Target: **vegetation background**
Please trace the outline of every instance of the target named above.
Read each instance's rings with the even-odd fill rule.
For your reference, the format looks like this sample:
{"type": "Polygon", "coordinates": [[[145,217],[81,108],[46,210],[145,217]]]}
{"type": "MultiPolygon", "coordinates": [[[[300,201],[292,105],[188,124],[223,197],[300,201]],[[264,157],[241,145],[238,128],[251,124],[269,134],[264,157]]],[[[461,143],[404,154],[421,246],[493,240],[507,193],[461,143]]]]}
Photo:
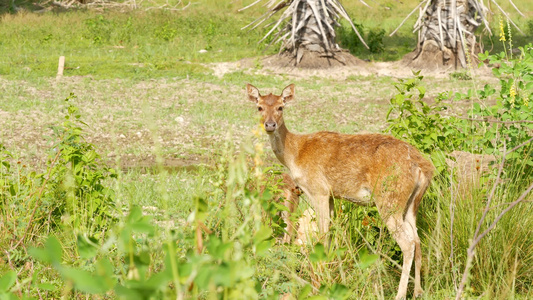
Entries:
{"type": "MultiPolygon", "coordinates": [[[[170,298],[280,298],[383,299],[395,296],[400,272],[401,253],[381,223],[375,209],[337,202],[331,250],[319,244],[292,245],[276,243],[285,227],[278,214],[285,209],[272,199],[280,196],[279,174],[283,171],[269,150],[253,110],[244,98],[245,83],[276,93],[293,81],[296,85],[297,102],[286,111],[286,122],[293,131],[388,132],[412,143],[431,157],[439,172],[421,208],[418,221],[423,250],[423,284],[426,299],[452,299],[466,282],[465,294],[471,298],[529,299],[533,282],[533,248],[530,186],[533,161],[531,154],[533,67],[533,4],[527,0],[515,1],[526,17],[518,15],[507,1],[500,2],[525,34],[503,27],[503,37],[482,35],[489,69],[472,69],[422,76],[400,68],[395,62],[415,48],[416,38],[410,31],[415,18],[408,20],[394,37],[387,36],[416,5],[417,1],[372,1],[369,9],[356,0],[342,3],[371,46],[369,50],[361,46],[346,23],[338,31],[340,45],[368,63],[359,70],[270,70],[260,58],[277,53],[277,48],[258,43],[267,29],[246,32],[240,29],[265,12],[262,7],[237,11],[253,1],[138,1],[136,10],[131,8],[132,1],[66,9],[44,2],[10,1],[0,3],[0,285],[0,297],[8,299],[95,298],[153,299],[170,298]],[[473,167],[481,170],[465,184],[457,181],[461,171],[447,167],[455,150],[478,154],[473,167]],[[67,58],[63,77],[56,79],[58,56],[67,58]],[[491,168],[482,160],[491,154],[491,168]]],[[[500,34],[499,14],[491,15],[492,31],[500,34]]],[[[295,219],[308,208],[304,200],[295,219]]]]}

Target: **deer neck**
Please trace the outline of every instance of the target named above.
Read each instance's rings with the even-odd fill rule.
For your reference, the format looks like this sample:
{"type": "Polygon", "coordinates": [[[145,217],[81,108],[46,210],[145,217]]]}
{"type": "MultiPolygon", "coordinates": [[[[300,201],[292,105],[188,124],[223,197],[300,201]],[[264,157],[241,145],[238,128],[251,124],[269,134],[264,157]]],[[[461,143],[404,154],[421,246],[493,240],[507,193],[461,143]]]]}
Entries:
{"type": "Polygon", "coordinates": [[[281,163],[287,167],[289,167],[289,165],[294,159],[292,153],[294,153],[293,149],[295,145],[294,141],[295,135],[289,132],[289,131],[283,122],[280,127],[273,133],[269,135],[270,140],[273,151],[276,156],[281,163]]]}

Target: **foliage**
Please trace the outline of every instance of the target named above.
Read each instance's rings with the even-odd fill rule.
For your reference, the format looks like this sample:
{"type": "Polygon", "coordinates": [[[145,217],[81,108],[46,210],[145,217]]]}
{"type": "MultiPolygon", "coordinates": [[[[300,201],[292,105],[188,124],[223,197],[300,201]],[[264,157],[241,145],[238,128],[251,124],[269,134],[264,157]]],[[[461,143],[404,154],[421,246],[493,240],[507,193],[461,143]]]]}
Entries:
{"type": "Polygon", "coordinates": [[[0,151],[0,160],[2,167],[0,171],[0,195],[2,222],[2,229],[13,235],[9,242],[2,239],[2,244],[9,244],[13,254],[11,258],[16,260],[25,258],[25,254],[16,255],[19,246],[37,241],[40,236],[59,230],[63,227],[90,235],[100,236],[106,232],[114,221],[115,207],[112,190],[107,187],[103,181],[117,177],[114,170],[103,166],[94,146],[84,140],[81,117],[77,108],[69,103],[75,96],[71,96],[65,100],[67,104],[65,120],[61,125],[53,127],[55,143],[52,147],[45,172],[41,173],[31,170],[19,161],[13,166],[13,156],[2,147],[0,151]]]}
{"type": "Polygon", "coordinates": [[[401,78],[395,85],[398,92],[390,101],[391,106],[387,114],[387,121],[389,125],[387,129],[392,134],[405,140],[423,152],[431,155],[436,168],[440,173],[446,169],[443,154],[452,151],[462,146],[474,133],[466,128],[463,120],[453,116],[444,116],[443,113],[448,109],[448,105],[444,100],[450,97],[451,93],[441,93],[434,99],[434,103],[428,104],[424,99],[426,91],[425,87],[420,85],[423,78],[419,73],[414,73],[414,78],[405,80],[401,78]]]}
{"type": "MultiPolygon", "coordinates": [[[[290,292],[299,292],[302,299],[320,295],[335,299],[345,299],[352,292],[340,283],[322,284],[319,288],[294,280],[295,274],[285,274],[281,277],[279,271],[269,273],[267,277],[260,276],[260,263],[267,261],[279,270],[281,263],[269,256],[274,249],[275,240],[273,236],[281,234],[283,230],[278,214],[283,207],[267,203],[272,196],[269,191],[261,191],[264,181],[271,172],[269,168],[262,169],[260,146],[251,147],[247,142],[237,153],[230,142],[222,149],[217,171],[212,177],[213,193],[195,197],[194,206],[187,219],[185,226],[177,228],[156,226],[152,217],[144,213],[140,206],[132,206],[128,215],[110,229],[106,235],[93,235],[83,232],[77,234],[74,249],[64,244],[59,235],[52,235],[47,238],[43,247],[35,247],[28,250],[31,256],[41,268],[51,268],[60,278],[59,286],[50,283],[49,279],[29,280],[29,285],[20,286],[11,284],[18,276],[10,271],[0,280],[0,293],[11,295],[22,293],[32,296],[35,291],[47,290],[52,295],[74,298],[93,295],[123,299],[134,299],[155,298],[161,299],[217,297],[223,299],[236,299],[279,298],[280,289],[263,289],[264,285],[272,286],[280,282],[291,283],[290,292]],[[254,156],[254,164],[251,168],[248,163],[254,156]],[[66,257],[76,257],[72,261],[66,257]],[[269,220],[276,220],[268,225],[269,220]]],[[[68,106],[68,117],[59,132],[72,138],[64,138],[58,149],[69,153],[70,162],[75,166],[81,162],[74,160],[78,157],[72,149],[78,141],[77,110],[72,106],[68,106]]],[[[333,252],[326,254],[324,247],[319,245],[309,254],[309,258],[315,268],[320,268],[336,259],[339,253],[333,252]]],[[[373,263],[376,257],[363,255],[365,268],[373,263]]],[[[104,172],[108,169],[104,166],[98,166],[91,170],[104,172]]],[[[86,192],[80,187],[73,195],[86,192]]],[[[81,216],[84,211],[73,212],[81,216]]],[[[18,277],[23,281],[29,279],[18,277]]]]}
{"type": "Polygon", "coordinates": [[[54,207],[54,214],[53,223],[59,223],[61,217],[65,225],[70,225],[80,231],[99,234],[106,231],[109,224],[113,222],[115,213],[114,194],[113,190],[106,187],[104,181],[109,178],[116,178],[115,170],[104,165],[100,160],[100,156],[96,151],[95,146],[84,140],[82,126],[87,126],[81,119],[78,108],[70,103],[76,97],[72,94],[64,100],[67,105],[66,110],[65,121],[59,126],[52,126],[55,137],[59,142],[53,146],[50,160],[57,160],[56,164],[49,166],[47,187],[43,193],[44,199],[50,199],[50,205],[54,207]]]}
{"type": "MultiPolygon", "coordinates": [[[[364,37],[364,39],[367,43],[369,52],[374,54],[383,52],[385,50],[385,46],[383,40],[385,34],[385,30],[381,28],[368,28],[365,35],[365,26],[361,23],[356,23],[354,20],[354,24],[357,29],[364,37]]],[[[338,30],[338,36],[339,44],[344,48],[348,49],[352,53],[357,53],[366,49],[359,39],[350,27],[340,26],[338,30]]]]}
{"type": "Polygon", "coordinates": [[[533,178],[533,156],[531,142],[531,133],[533,129],[533,111],[531,101],[533,97],[533,43],[519,48],[522,54],[516,58],[508,58],[505,52],[494,55],[480,54],[481,60],[488,59],[490,64],[497,64],[500,68],[493,68],[493,72],[500,80],[500,87],[499,92],[487,85],[477,93],[481,99],[487,99],[495,93],[497,104],[489,106],[474,105],[470,115],[484,120],[479,126],[488,127],[482,141],[487,154],[503,155],[504,149],[509,150],[526,142],[526,145],[506,157],[508,164],[514,168],[518,168],[525,181],[533,178]],[[501,122],[490,124],[494,119],[501,122]]]}

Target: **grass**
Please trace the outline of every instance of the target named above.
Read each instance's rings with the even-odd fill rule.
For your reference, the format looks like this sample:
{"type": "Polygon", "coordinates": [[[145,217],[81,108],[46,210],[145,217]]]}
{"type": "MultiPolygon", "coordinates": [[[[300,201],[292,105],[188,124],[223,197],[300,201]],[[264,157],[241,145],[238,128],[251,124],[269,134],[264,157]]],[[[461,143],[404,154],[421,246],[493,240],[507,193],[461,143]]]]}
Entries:
{"type": "MultiPolygon", "coordinates": [[[[32,6],[24,1],[15,1],[16,5],[28,10],[12,15],[7,7],[0,11],[0,34],[3,38],[0,44],[1,53],[14,53],[2,57],[0,61],[0,73],[8,78],[33,79],[56,76],[58,56],[66,56],[65,76],[92,76],[99,79],[114,78],[135,78],[142,79],[167,77],[209,79],[211,71],[203,64],[216,62],[235,61],[248,57],[276,53],[276,47],[271,47],[264,53],[264,44],[257,43],[267,31],[263,28],[245,32],[239,29],[261,14],[260,6],[237,13],[248,1],[235,1],[230,3],[197,1],[182,11],[172,12],[161,10],[137,10],[125,14],[110,10],[103,13],[84,10],[59,11],[36,14],[31,12],[32,6]],[[199,52],[207,49],[206,53],[199,52]]],[[[358,3],[344,3],[355,23],[360,25],[366,40],[381,50],[372,52],[361,46],[352,30],[344,22],[339,33],[341,44],[359,58],[382,61],[398,60],[415,47],[415,40],[410,29],[415,20],[412,16],[394,37],[388,36],[415,5],[416,1],[407,1],[403,4],[387,1],[377,1],[373,9],[367,8],[358,3]]],[[[522,45],[531,40],[532,34],[528,21],[531,16],[524,18],[512,12],[506,3],[501,5],[512,13],[525,35],[514,32],[513,37],[516,45],[522,45]]],[[[497,52],[502,50],[501,44],[492,42],[485,34],[484,43],[487,48],[497,52]]],[[[530,15],[529,3],[525,2],[516,4],[530,15]]],[[[491,21],[493,32],[498,27],[497,18],[491,21]]]]}
{"type": "MultiPolygon", "coordinates": [[[[98,239],[98,254],[88,259],[81,258],[77,236],[81,228],[59,218],[61,226],[46,231],[47,218],[38,219],[43,225],[20,247],[14,247],[15,238],[3,236],[0,240],[1,255],[0,275],[16,269],[20,280],[14,290],[18,295],[51,298],[86,297],[83,293],[71,289],[76,280],[29,254],[32,246],[42,246],[48,233],[56,234],[64,248],[63,262],[87,271],[97,270],[97,262],[106,259],[113,265],[114,278],[126,285],[135,273],[132,264],[148,277],[167,269],[185,272],[191,269],[242,276],[236,283],[222,288],[227,298],[235,290],[251,292],[259,281],[262,299],[288,293],[296,295],[305,291],[307,283],[314,283],[311,292],[341,299],[346,286],[350,298],[375,299],[390,298],[395,294],[400,273],[390,260],[400,262],[401,255],[377,217],[376,210],[338,201],[335,208],[346,213],[337,216],[332,228],[333,251],[328,256],[312,246],[271,245],[265,253],[257,254],[263,241],[257,236],[263,223],[275,228],[269,201],[262,201],[259,192],[265,186],[275,189],[275,173],[283,170],[269,149],[260,158],[264,161],[266,182],[261,184],[253,175],[256,146],[266,142],[266,137],[252,134],[257,120],[253,107],[244,97],[243,88],[247,81],[268,92],[279,93],[290,81],[297,85],[297,99],[286,111],[286,122],[293,132],[327,130],[351,133],[362,131],[379,132],[384,130],[388,101],[396,92],[392,84],[398,79],[385,76],[324,77],[317,75],[274,74],[262,72],[256,57],[277,52],[274,47],[266,51],[257,43],[266,31],[241,32],[240,28],[261,14],[260,7],[241,13],[235,11],[252,1],[217,1],[199,0],[180,12],[140,10],[126,13],[77,10],[37,14],[30,12],[10,13],[5,6],[0,6],[0,53],[6,53],[0,59],[0,142],[14,156],[6,159],[14,166],[8,175],[0,173],[0,200],[15,199],[21,214],[2,214],[2,226],[21,225],[14,236],[20,238],[35,199],[24,201],[33,187],[39,187],[42,181],[32,179],[31,172],[44,173],[47,154],[54,153],[54,140],[50,127],[64,122],[65,98],[72,92],[77,96],[69,102],[78,107],[86,126],[81,126],[85,141],[95,145],[102,162],[117,170],[118,179],[106,178],[104,184],[113,189],[117,221],[100,232],[111,239],[98,239]],[[244,58],[256,59],[256,65],[249,70],[235,70],[218,77],[210,67],[210,63],[237,61],[244,58]],[[196,256],[198,219],[215,233],[203,232],[202,238],[208,248],[196,256]],[[59,55],[66,55],[65,78],[54,80],[59,55]],[[19,185],[14,199],[4,195],[7,179],[19,185]],[[134,206],[140,206],[148,219],[127,217],[134,206]],[[226,253],[215,245],[218,237],[233,250],[226,253]],[[174,248],[176,268],[166,258],[170,246],[174,248]],[[200,219],[202,206],[198,199],[206,200],[205,219],[200,219]],[[228,274],[218,265],[233,268],[228,274]],[[253,275],[247,277],[246,268],[254,269],[253,275]],[[380,255],[380,260],[372,256],[373,250],[380,255]],[[134,238],[122,244],[124,236],[134,238]],[[41,285],[49,282],[54,288],[41,285]]],[[[419,219],[424,254],[423,283],[427,299],[452,298],[463,266],[467,246],[480,211],[484,208],[485,192],[477,191],[470,198],[458,199],[454,224],[461,234],[454,236],[454,260],[450,261],[450,191],[446,182],[436,180],[424,202],[419,219]]],[[[468,295],[483,298],[502,298],[513,293],[517,299],[531,297],[531,220],[519,212],[531,209],[528,202],[513,211],[479,247],[468,295]]],[[[393,39],[387,35],[416,4],[410,0],[403,4],[393,1],[374,1],[372,11],[355,1],[344,3],[351,16],[364,27],[367,37],[385,29],[383,40],[386,51],[374,54],[355,46],[354,52],[358,57],[374,60],[396,60],[412,49],[414,41],[410,32],[411,18],[393,39]]],[[[464,92],[473,85],[494,84],[498,79],[468,78],[462,73],[454,73],[448,78],[426,78],[428,101],[442,91],[464,92]]],[[[187,283],[186,278],[159,290],[158,298],[176,298],[176,289],[181,286],[193,298],[208,298],[208,293],[187,283]]],[[[518,196],[500,187],[495,208],[518,196]]],[[[514,35],[516,45],[532,39],[530,28],[527,36],[514,35]]],[[[457,112],[471,105],[467,100],[453,104],[457,112]]],[[[28,2],[16,1],[17,6],[33,9],[28,2]]],[[[118,298],[117,290],[101,297],[118,298]]],[[[527,27],[528,19],[518,18],[518,23],[527,27]]],[[[518,7],[530,5],[527,1],[516,1],[518,7]]],[[[82,215],[85,222],[92,216],[82,215]]],[[[523,9],[530,16],[531,9],[523,9]]]]}

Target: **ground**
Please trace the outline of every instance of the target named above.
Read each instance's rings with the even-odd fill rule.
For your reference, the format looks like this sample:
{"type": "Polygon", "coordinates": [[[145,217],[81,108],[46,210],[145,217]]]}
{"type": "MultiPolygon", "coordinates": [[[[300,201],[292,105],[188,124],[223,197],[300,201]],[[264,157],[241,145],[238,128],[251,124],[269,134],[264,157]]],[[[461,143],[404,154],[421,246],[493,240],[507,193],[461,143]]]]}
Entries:
{"type": "MultiPolygon", "coordinates": [[[[394,83],[400,78],[412,78],[412,70],[401,67],[400,62],[370,62],[360,61],[356,67],[350,66],[325,69],[303,69],[291,67],[270,67],[269,62],[272,58],[267,57],[260,59],[247,59],[235,62],[207,64],[216,79],[199,80],[170,78],[144,80],[122,79],[96,80],[89,76],[52,78],[35,81],[13,81],[0,78],[0,104],[0,136],[7,149],[13,150],[18,160],[31,164],[42,165],[46,158],[46,153],[53,143],[50,138],[53,132],[51,126],[59,124],[63,117],[64,99],[72,92],[77,97],[70,101],[81,109],[82,120],[89,125],[84,128],[88,141],[95,144],[104,158],[111,163],[117,163],[123,168],[149,168],[154,166],[158,156],[162,159],[163,165],[169,168],[192,168],[200,163],[207,163],[221,144],[229,138],[237,144],[244,138],[250,135],[257,121],[253,109],[245,98],[244,87],[247,82],[254,84],[263,92],[280,93],[283,87],[291,83],[296,83],[296,101],[290,106],[286,116],[288,127],[295,132],[309,132],[323,130],[338,130],[348,133],[364,131],[375,132],[384,130],[387,125],[385,121],[389,100],[395,93],[394,83]]],[[[449,72],[423,72],[428,102],[438,93],[446,90],[461,91],[495,81],[488,68],[473,70],[475,80],[469,81],[452,79],[449,72]]],[[[455,106],[457,111],[465,111],[470,105],[467,101],[455,106]]]]}

